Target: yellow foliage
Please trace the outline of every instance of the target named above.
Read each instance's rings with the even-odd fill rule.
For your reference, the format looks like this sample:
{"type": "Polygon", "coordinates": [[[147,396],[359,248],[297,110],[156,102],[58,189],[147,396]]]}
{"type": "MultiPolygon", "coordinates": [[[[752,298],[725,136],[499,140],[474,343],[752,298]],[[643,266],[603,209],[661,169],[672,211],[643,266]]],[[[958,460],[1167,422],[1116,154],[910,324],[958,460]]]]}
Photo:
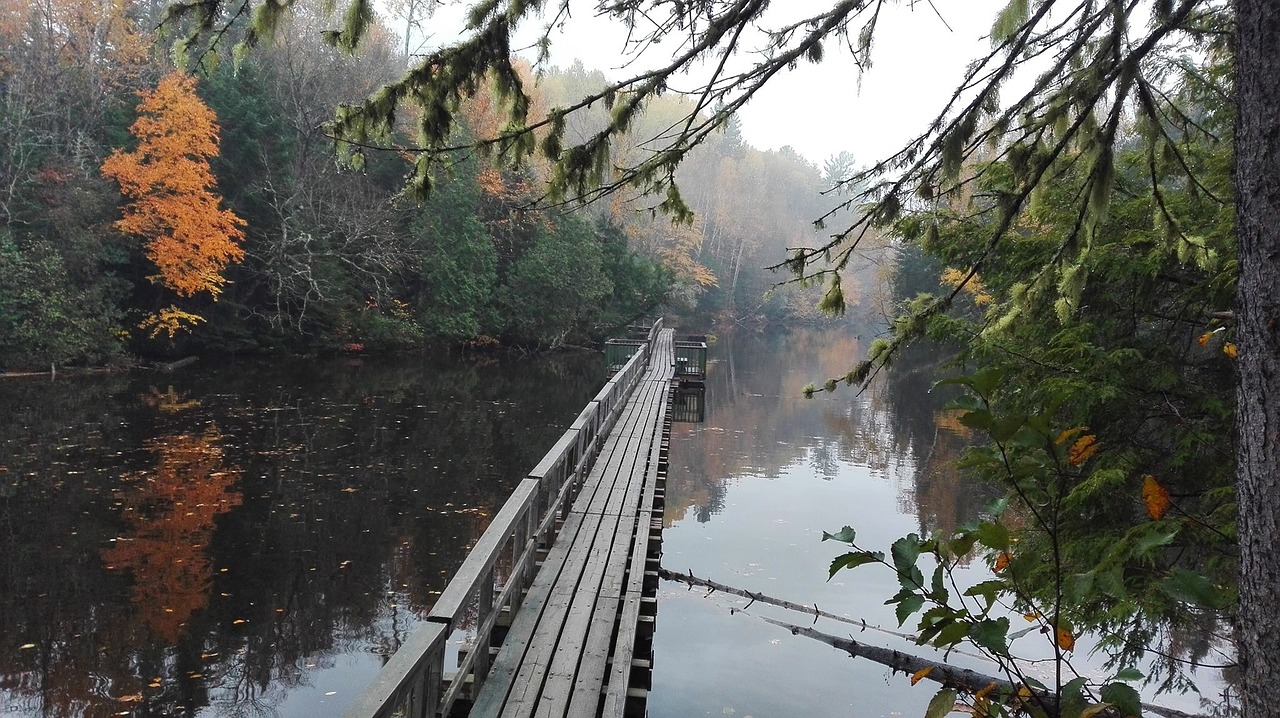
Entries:
{"type": "Polygon", "coordinates": [[[1056,641],[1058,646],[1063,650],[1068,652],[1073,651],[1075,643],[1075,636],[1069,631],[1062,628],[1058,628],[1056,634],[1056,641]]]}
{"type": "Polygon", "coordinates": [[[928,675],[934,668],[934,666],[929,666],[913,673],[910,681],[913,686],[928,675]]]}
{"type": "Polygon", "coordinates": [[[1087,431],[1087,427],[1081,426],[1067,429],[1061,432],[1055,440],[1055,445],[1061,445],[1083,432],[1087,431]]]}
{"type": "Polygon", "coordinates": [[[1085,435],[1076,440],[1068,450],[1067,456],[1068,462],[1071,466],[1077,466],[1087,461],[1096,451],[1098,447],[1095,435],[1085,435]]]}
{"type": "Polygon", "coordinates": [[[1011,554],[1007,552],[1002,552],[997,556],[992,569],[996,572],[1000,572],[1006,569],[1012,560],[1011,554]]]}
{"type": "Polygon", "coordinates": [[[976,272],[970,279],[968,271],[951,268],[946,268],[940,278],[941,284],[954,288],[961,288],[972,297],[976,305],[983,306],[994,302],[994,297],[986,292],[985,288],[976,272]]]}
{"type": "Polygon", "coordinates": [[[163,331],[171,340],[179,331],[189,331],[191,326],[205,321],[202,317],[181,310],[171,305],[144,319],[138,326],[142,329],[147,330],[151,339],[157,338],[163,331]]]}
{"type": "Polygon", "coordinates": [[[702,287],[718,286],[717,278],[712,271],[694,258],[701,247],[701,236],[696,227],[672,226],[666,238],[666,243],[657,250],[663,264],[674,273],[678,281],[682,281],[702,287]]]}
{"type": "Polygon", "coordinates": [[[1237,357],[1238,351],[1237,345],[1231,342],[1225,342],[1222,349],[1223,353],[1229,358],[1234,359],[1237,357]]]}
{"type": "Polygon", "coordinates": [[[1161,485],[1153,475],[1145,475],[1143,479],[1142,494],[1149,516],[1154,520],[1160,520],[1167,511],[1171,504],[1170,495],[1167,489],[1161,485]]]}
{"type": "Polygon", "coordinates": [[[161,272],[153,278],[184,297],[206,290],[216,297],[227,280],[221,274],[228,263],[241,261],[244,221],[228,209],[220,208],[220,198],[211,191],[215,184],[208,160],[219,155],[218,130],[214,113],[196,96],[195,79],[175,71],[161,80],[154,91],[140,93],[139,116],[129,130],[139,142],[136,150],[129,152],[116,151],[102,164],[102,175],[116,180],[130,201],[116,227],[122,231],[148,238],[146,254],[161,272]]]}

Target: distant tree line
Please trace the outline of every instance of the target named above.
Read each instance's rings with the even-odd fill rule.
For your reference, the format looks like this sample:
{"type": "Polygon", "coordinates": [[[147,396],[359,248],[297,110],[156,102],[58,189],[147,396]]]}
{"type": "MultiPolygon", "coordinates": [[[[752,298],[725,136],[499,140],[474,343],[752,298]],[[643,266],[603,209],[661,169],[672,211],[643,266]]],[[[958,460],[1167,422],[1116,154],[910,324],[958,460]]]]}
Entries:
{"type": "MultiPolygon", "coordinates": [[[[809,242],[810,220],[823,207],[818,193],[832,178],[788,148],[768,153],[746,146],[736,123],[706,143],[683,168],[697,219],[682,225],[650,212],[649,200],[619,196],[572,211],[537,201],[549,166],[535,162],[504,168],[472,154],[437,172],[425,203],[406,197],[403,189],[414,168],[407,156],[382,150],[359,157],[358,169],[336,161],[333,140],[322,131],[337,105],[363,98],[402,73],[408,60],[399,38],[377,22],[354,55],[344,53],[321,40],[330,20],[304,7],[288,15],[289,31],[238,64],[206,54],[184,83],[197,96],[177,100],[168,42],[149,33],[161,23],[162,5],[139,1],[3,0],[0,24],[0,366],[15,368],[112,362],[128,357],[204,351],[290,352],[405,349],[436,342],[553,347],[597,339],[619,325],[658,308],[706,320],[759,322],[814,317],[812,296],[769,293],[779,278],[763,268],[778,262],[786,248],[809,242]],[[156,177],[181,177],[188,186],[207,170],[211,183],[199,203],[156,177]],[[202,107],[215,118],[207,133],[191,132],[202,107]],[[151,166],[167,141],[171,167],[151,166]],[[185,136],[157,136],[166,127],[185,136]]],[[[577,64],[537,77],[521,66],[536,101],[549,107],[607,82],[604,75],[577,64]]],[[[616,151],[619,165],[644,155],[647,141],[691,108],[684,98],[665,97],[654,103],[616,151]]],[[[457,143],[495,131],[503,114],[497,89],[483,83],[462,104],[457,143]]],[[[574,119],[579,135],[608,120],[603,106],[574,119]]]]}

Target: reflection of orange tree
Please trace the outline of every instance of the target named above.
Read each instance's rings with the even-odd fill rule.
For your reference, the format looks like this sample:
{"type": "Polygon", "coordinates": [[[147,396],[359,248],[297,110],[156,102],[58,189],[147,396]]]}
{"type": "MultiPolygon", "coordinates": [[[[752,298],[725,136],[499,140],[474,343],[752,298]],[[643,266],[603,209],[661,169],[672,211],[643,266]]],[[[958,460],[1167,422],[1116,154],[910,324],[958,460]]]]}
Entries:
{"type": "Polygon", "coordinates": [[[223,468],[223,451],[217,444],[222,435],[213,425],[200,435],[184,434],[153,439],[148,446],[159,455],[155,470],[133,473],[124,477],[131,486],[122,490],[120,498],[129,531],[101,554],[108,568],[130,570],[134,581],[132,599],[142,623],[158,637],[171,643],[177,640],[190,617],[207,604],[213,568],[204,550],[214,531],[214,518],[241,503],[241,494],[229,490],[239,477],[240,468],[223,468]]]}

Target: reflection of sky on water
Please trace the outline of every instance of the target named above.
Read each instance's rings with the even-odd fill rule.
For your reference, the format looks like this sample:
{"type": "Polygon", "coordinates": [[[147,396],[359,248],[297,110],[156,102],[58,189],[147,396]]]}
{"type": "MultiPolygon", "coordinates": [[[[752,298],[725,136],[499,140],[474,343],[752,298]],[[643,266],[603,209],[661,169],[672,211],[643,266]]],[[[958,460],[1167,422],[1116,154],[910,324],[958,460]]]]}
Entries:
{"type": "MultiPolygon", "coordinates": [[[[915,492],[906,486],[915,474],[915,456],[889,451],[894,439],[881,397],[845,391],[806,400],[799,396],[803,385],[836,372],[858,346],[850,337],[803,332],[780,338],[724,338],[712,351],[706,423],[674,427],[662,566],[777,597],[817,605],[823,610],[894,628],[893,609],[881,603],[892,592],[892,576],[871,566],[827,580],[827,567],[840,547],[821,541],[822,533],[852,524],[867,547],[884,549],[895,538],[920,529],[916,515],[902,510],[915,492]]],[[[655,641],[654,689],[649,701],[651,716],[909,716],[922,714],[933,692],[927,685],[909,690],[906,680],[871,662],[850,659],[840,652],[747,615],[730,615],[729,607],[743,608],[747,600],[662,584],[655,641]]],[[[756,603],[748,612],[810,626],[812,619],[756,603]]],[[[856,628],[821,618],[817,629],[846,636],[856,628]]],[[[882,645],[907,645],[903,640],[868,632],[854,636],[882,645]]]]}
{"type": "MultiPolygon", "coordinates": [[[[964,478],[952,465],[966,441],[940,411],[943,401],[928,392],[934,380],[927,357],[906,358],[873,389],[859,397],[847,387],[806,401],[798,396],[806,383],[842,373],[860,352],[857,340],[842,332],[793,331],[781,336],[725,337],[711,350],[705,423],[674,425],[662,561],[663,567],[843,615],[891,630],[898,628],[892,607],[882,602],[897,591],[897,580],[888,569],[868,565],[827,580],[829,562],[842,552],[840,545],[821,542],[822,533],[853,525],[863,548],[886,551],[902,535],[949,528],[972,517],[998,493],[964,478]]],[[[737,612],[749,601],[664,582],[660,589],[650,713],[654,718],[686,716],[920,716],[938,687],[927,680],[912,688],[906,675],[891,675],[888,669],[737,612]]],[[[819,620],[756,603],[747,612],[941,660],[940,653],[895,637],[826,619],[819,620]]],[[[1087,657],[1091,641],[1082,637],[1073,660],[1079,670],[1101,677],[1100,661],[1087,657]]],[[[1016,643],[1018,652],[1039,658],[1051,655],[1047,642],[1033,632],[1016,643]]],[[[952,654],[948,662],[992,674],[994,666],[979,657],[952,654]]],[[[981,582],[987,569],[979,563],[956,573],[961,586],[981,582]]],[[[1160,704],[1198,712],[1197,698],[1161,696],[1160,704]]],[[[1030,674],[1050,683],[1051,662],[1033,665],[1030,674]]],[[[1011,616],[1014,632],[1029,625],[1020,616],[1011,616]]]]}
{"type": "MultiPolygon", "coordinates": [[[[879,603],[891,592],[882,571],[847,572],[827,583],[827,568],[838,547],[821,541],[822,531],[854,524],[868,545],[877,546],[916,529],[914,517],[898,513],[897,490],[889,480],[873,477],[867,468],[843,462],[829,481],[814,475],[811,465],[802,462],[786,469],[771,480],[751,474],[736,476],[718,515],[704,523],[686,520],[665,530],[662,566],[796,602],[816,603],[821,609],[893,627],[893,610],[879,603]]],[[[790,635],[784,630],[747,616],[729,614],[728,606],[743,607],[747,601],[733,597],[703,598],[703,592],[664,582],[660,596],[655,652],[655,678],[649,713],[655,717],[697,715],[774,716],[797,715],[921,715],[932,692],[922,685],[918,691],[905,691],[902,678],[889,678],[887,669],[865,661],[853,661],[825,645],[790,635]]],[[[812,620],[756,603],[749,611],[809,626],[812,620]]],[[[824,619],[816,623],[819,630],[842,635],[850,632],[850,627],[824,619]]],[[[674,462],[698,439],[689,436],[672,450],[674,462]]],[[[673,468],[671,481],[679,481],[678,469],[673,468]]]]}

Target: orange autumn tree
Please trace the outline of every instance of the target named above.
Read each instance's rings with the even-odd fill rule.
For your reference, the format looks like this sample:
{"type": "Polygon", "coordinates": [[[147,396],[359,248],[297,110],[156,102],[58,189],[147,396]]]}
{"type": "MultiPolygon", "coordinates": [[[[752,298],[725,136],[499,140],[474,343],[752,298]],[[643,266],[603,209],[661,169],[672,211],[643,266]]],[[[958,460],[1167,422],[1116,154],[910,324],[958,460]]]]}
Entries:
{"type": "MultiPolygon", "coordinates": [[[[122,194],[130,200],[115,226],[122,231],[147,238],[146,256],[159,268],[159,274],[150,278],[184,297],[207,291],[216,299],[226,281],[221,273],[229,263],[241,261],[244,220],[222,205],[208,161],[220,153],[216,115],[195,93],[195,79],[177,70],[161,79],[154,91],[140,91],[139,116],[130,129],[139,145],[131,152],[116,151],[102,164],[102,174],[119,182],[122,194]]],[[[170,306],[142,323],[152,328],[152,336],[166,330],[170,335],[201,318],[170,306]]]]}

